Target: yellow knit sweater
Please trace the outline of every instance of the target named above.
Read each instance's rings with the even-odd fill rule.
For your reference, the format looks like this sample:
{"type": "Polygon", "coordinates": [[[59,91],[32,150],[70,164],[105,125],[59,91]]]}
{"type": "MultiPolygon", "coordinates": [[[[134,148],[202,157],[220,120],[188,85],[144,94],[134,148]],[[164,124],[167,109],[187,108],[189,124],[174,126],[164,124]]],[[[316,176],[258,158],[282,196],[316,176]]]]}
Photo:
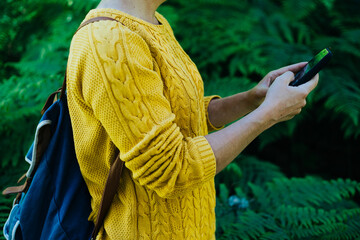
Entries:
{"type": "Polygon", "coordinates": [[[119,189],[97,239],[197,239],[214,239],[215,225],[215,198],[214,179],[216,168],[214,153],[204,137],[212,126],[207,119],[207,106],[212,97],[203,97],[203,83],[197,68],[177,42],[170,26],[164,17],[157,13],[155,14],[161,25],[154,25],[113,9],[99,9],[90,11],[85,20],[99,16],[113,17],[125,25],[112,21],[102,21],[91,24],[81,29],[75,36],[71,45],[68,66],[68,101],[74,136],[76,153],[82,173],[92,197],[92,213],[88,219],[94,221],[97,213],[109,168],[115,157],[117,147],[126,166],[123,173],[119,189]]]}

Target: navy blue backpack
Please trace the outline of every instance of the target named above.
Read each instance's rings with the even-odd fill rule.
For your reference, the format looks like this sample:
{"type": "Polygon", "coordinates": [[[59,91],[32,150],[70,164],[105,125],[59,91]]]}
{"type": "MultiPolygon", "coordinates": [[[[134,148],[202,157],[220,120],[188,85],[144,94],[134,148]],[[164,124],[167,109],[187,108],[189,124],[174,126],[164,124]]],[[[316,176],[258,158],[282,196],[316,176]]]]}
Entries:
{"type": "MultiPolygon", "coordinates": [[[[82,177],[75,153],[72,129],[65,92],[66,86],[66,76],[62,88],[50,95],[43,109],[43,115],[37,127],[34,141],[25,158],[30,165],[29,169],[26,174],[26,182],[22,186],[6,188],[3,194],[17,193],[11,212],[4,226],[3,232],[6,239],[17,239],[45,240],[54,239],[58,240],[65,239],[95,239],[113,199],[119,184],[123,163],[118,156],[111,167],[105,187],[101,204],[95,225],[88,220],[91,210],[91,198],[86,185],[82,177]],[[54,102],[60,92],[60,99],[54,102]]],[[[105,20],[117,20],[105,17],[97,17],[84,22],[79,28],[96,21],[105,20]]]]}

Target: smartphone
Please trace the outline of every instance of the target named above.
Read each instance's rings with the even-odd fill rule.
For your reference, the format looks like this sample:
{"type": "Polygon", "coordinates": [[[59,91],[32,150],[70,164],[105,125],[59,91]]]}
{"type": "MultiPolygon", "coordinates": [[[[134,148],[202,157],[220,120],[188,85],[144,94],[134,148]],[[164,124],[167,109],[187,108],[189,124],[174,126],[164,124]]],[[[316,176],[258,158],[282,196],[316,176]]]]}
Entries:
{"type": "Polygon", "coordinates": [[[298,86],[307,82],[313,78],[325,65],[329,62],[333,55],[329,49],[327,47],[310,60],[306,66],[295,75],[295,79],[288,85],[292,86],[298,86]]]}

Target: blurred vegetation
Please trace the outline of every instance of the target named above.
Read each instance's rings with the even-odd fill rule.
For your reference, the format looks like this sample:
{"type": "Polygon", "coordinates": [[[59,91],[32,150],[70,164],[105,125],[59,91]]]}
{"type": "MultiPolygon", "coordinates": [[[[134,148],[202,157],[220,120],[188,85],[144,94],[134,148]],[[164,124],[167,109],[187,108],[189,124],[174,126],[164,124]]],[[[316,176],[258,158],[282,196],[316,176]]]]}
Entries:
{"type": "Polygon", "coordinates": [[[276,165],[261,161],[252,156],[243,156],[235,162],[229,165],[217,179],[218,194],[216,210],[217,222],[217,239],[266,239],[270,240],[313,239],[354,239],[360,235],[360,208],[353,200],[355,194],[360,193],[360,184],[349,179],[345,180],[341,179],[326,181],[318,177],[292,178],[287,178],[276,165]]]}
{"type": "MultiPolygon", "coordinates": [[[[360,237],[359,181],[360,177],[359,157],[360,153],[360,75],[358,71],[360,64],[360,0],[354,0],[260,0],[195,0],[191,1],[169,0],[158,10],[170,21],[178,40],[197,65],[204,79],[206,93],[226,96],[251,88],[269,71],[292,63],[307,60],[323,48],[331,46],[334,56],[329,67],[322,71],[319,85],[314,93],[309,97],[308,104],[301,115],[288,122],[279,124],[265,132],[248,147],[243,155],[215,179],[218,194],[217,215],[217,238],[222,239],[354,239],[360,237]]],[[[72,35],[88,11],[96,6],[99,0],[2,0],[0,4],[0,93],[0,176],[1,186],[7,185],[19,177],[26,166],[23,157],[32,140],[42,106],[49,94],[61,85],[72,35]]],[[[11,198],[0,197],[0,222],[2,226],[11,204],[11,198]]]]}

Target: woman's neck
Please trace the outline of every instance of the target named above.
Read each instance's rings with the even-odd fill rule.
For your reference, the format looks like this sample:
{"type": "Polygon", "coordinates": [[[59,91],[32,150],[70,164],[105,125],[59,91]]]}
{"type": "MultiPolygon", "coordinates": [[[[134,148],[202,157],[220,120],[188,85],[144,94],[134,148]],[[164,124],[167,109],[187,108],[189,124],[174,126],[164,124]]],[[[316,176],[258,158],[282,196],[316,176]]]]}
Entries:
{"type": "Polygon", "coordinates": [[[119,10],[123,12],[144,20],[151,23],[156,25],[160,24],[157,20],[155,16],[155,13],[157,9],[165,0],[102,0],[98,6],[97,8],[111,8],[119,10]]]}

